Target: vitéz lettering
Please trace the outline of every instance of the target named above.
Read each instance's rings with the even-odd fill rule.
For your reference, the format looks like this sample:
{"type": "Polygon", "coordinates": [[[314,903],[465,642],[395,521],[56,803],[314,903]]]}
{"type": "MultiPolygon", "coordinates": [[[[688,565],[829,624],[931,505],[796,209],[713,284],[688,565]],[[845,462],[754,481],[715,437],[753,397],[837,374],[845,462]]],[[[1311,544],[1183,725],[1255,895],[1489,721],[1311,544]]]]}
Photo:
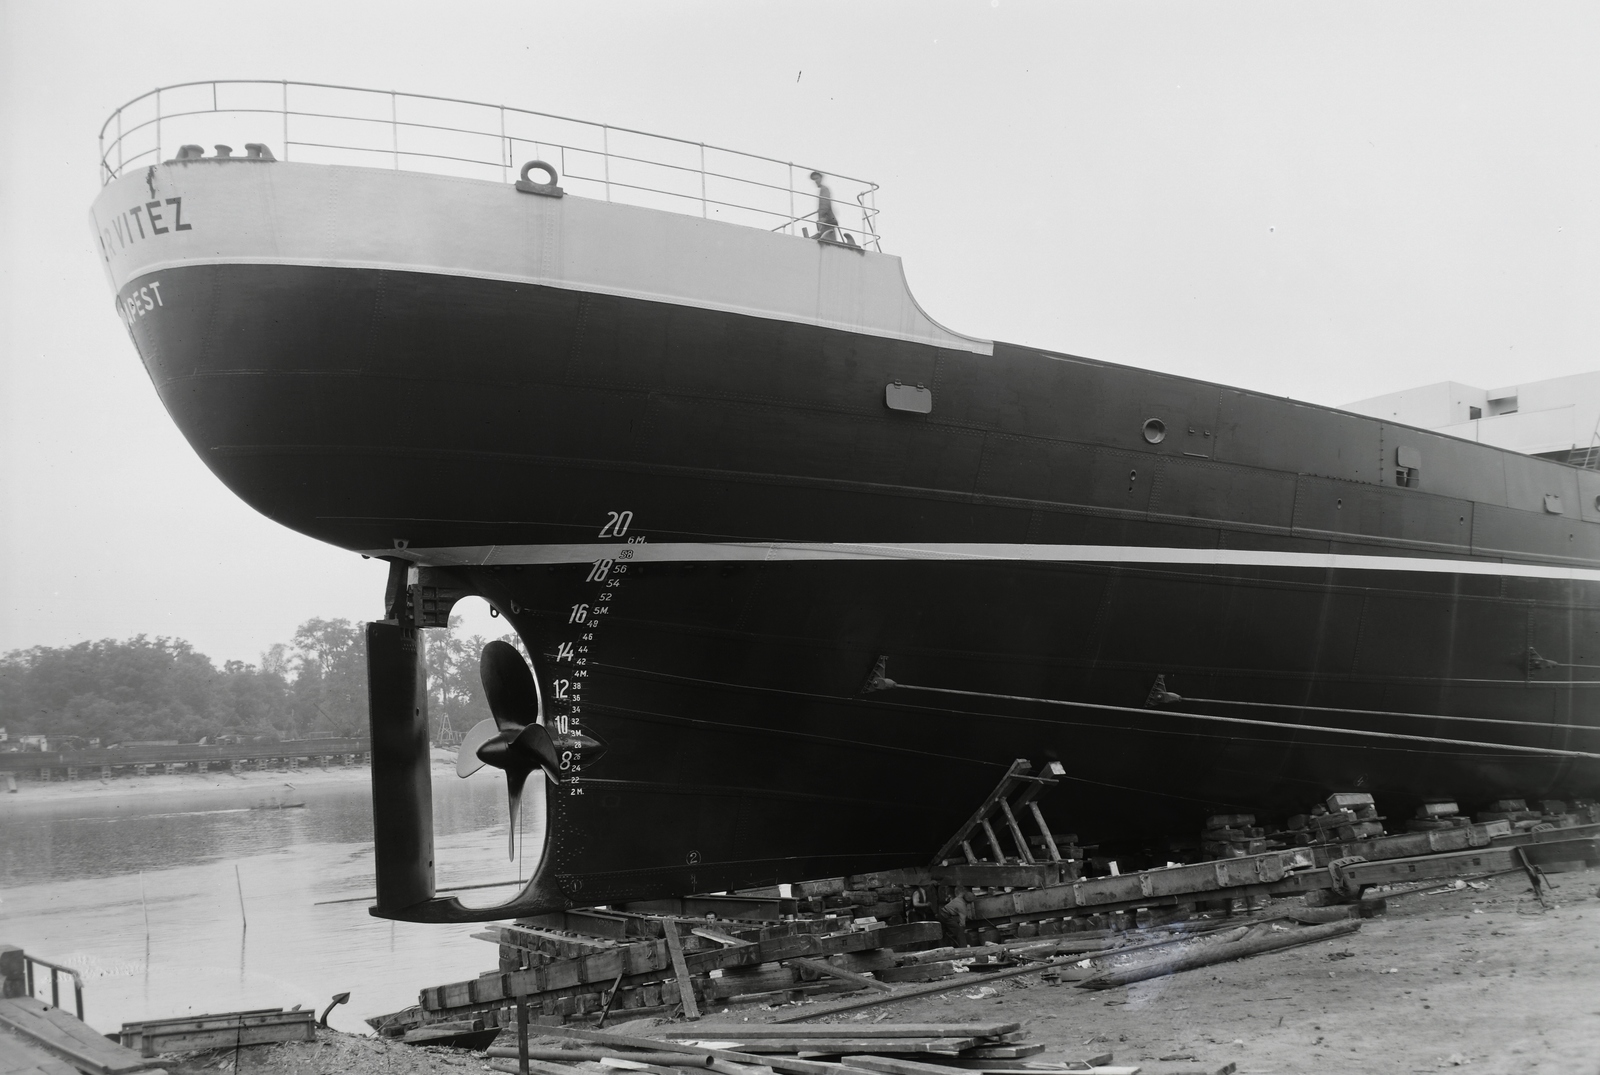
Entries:
{"type": "Polygon", "coordinates": [[[175,232],[192,230],[192,225],[183,219],[183,198],[179,197],[153,200],[129,208],[112,219],[110,226],[101,228],[99,237],[104,258],[108,263],[113,252],[122,250],[139,242],[175,232]]]}

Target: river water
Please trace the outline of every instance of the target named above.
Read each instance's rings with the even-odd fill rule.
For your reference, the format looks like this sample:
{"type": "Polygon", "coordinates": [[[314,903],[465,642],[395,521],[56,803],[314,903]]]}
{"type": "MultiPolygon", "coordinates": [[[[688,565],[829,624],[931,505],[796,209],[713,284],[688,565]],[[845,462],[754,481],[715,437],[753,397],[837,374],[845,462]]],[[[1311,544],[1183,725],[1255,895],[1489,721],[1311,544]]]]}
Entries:
{"type": "MultiPolygon", "coordinates": [[[[369,916],[369,901],[318,903],[367,896],[373,891],[370,789],[363,769],[340,776],[287,789],[281,784],[155,789],[29,802],[27,792],[7,797],[0,811],[0,941],[79,970],[85,981],[85,1018],[97,1031],[114,1031],[125,1021],[269,1007],[323,1007],[336,992],[350,991],[350,1002],[333,1010],[330,1026],[369,1033],[363,1018],[415,1005],[419,988],[473,977],[496,966],[496,947],[470,936],[484,927],[394,923],[369,916]],[[272,800],[305,802],[304,809],[252,809],[272,800]]],[[[505,785],[492,770],[465,781],[438,772],[433,786],[439,886],[514,879],[518,868],[506,859],[505,785]]],[[[507,898],[516,890],[506,887],[473,894],[478,905],[507,898]]],[[[70,986],[64,987],[61,1006],[71,1008],[70,986]]]]}

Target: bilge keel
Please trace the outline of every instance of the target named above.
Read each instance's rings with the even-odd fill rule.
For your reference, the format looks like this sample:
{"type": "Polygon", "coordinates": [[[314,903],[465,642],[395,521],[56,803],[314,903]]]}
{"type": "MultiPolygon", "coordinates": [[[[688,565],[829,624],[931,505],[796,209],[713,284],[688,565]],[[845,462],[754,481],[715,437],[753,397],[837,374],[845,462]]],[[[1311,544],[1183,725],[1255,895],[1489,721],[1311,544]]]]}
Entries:
{"type": "Polygon", "coordinates": [[[386,619],[369,627],[380,916],[419,920],[471,919],[924,863],[1016,757],[1060,761],[1067,777],[1045,807],[1053,823],[1101,844],[1153,842],[1217,812],[1293,813],[1334,789],[1362,789],[1395,808],[1425,799],[1600,796],[1600,474],[1349,413],[1238,389],[962,335],[932,321],[909,293],[897,258],[881,252],[868,198],[838,196],[839,227],[819,226],[804,167],[790,166],[767,223],[736,215],[753,204],[711,189],[728,171],[679,163],[690,192],[626,205],[648,182],[618,179],[632,155],[501,135],[480,179],[437,174],[421,153],[356,146],[368,163],[318,163],[284,83],[283,145],[268,146],[278,115],[253,115],[262,141],[245,157],[163,147],[132,155],[128,105],[91,216],[120,312],[163,404],[206,465],[238,496],[285,527],[392,564],[386,619]],[[488,599],[526,644],[532,667],[508,646],[484,663],[496,720],[463,753],[527,780],[521,839],[533,868],[527,888],[508,904],[475,909],[434,896],[425,714],[416,636],[466,594],[488,599]],[[566,169],[516,166],[562,150],[566,169]]]}

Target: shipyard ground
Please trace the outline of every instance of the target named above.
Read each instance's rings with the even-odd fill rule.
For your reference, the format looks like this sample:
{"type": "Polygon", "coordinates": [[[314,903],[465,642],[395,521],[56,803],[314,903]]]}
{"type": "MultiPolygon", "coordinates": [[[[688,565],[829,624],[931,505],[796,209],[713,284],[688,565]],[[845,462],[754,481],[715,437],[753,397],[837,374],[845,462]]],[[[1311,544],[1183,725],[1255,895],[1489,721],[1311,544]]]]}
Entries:
{"type": "MultiPolygon", "coordinates": [[[[1241,1075],[1252,1073],[1408,1073],[1466,1069],[1476,1073],[1600,1074],[1600,869],[1556,875],[1554,907],[1544,910],[1519,877],[1492,878],[1485,888],[1391,898],[1387,915],[1368,920],[1353,936],[1103,992],[1045,986],[1032,976],[996,983],[991,997],[957,984],[947,993],[834,1018],[843,1025],[886,1017],[897,1022],[1017,1020],[1047,1049],[1029,1062],[1078,1060],[1105,1053],[1150,1075],[1213,1072],[1232,1062],[1241,1075]]],[[[411,1046],[370,1037],[323,1032],[316,1043],[243,1048],[237,1056],[239,1075],[411,1075],[486,1070],[482,1055],[411,1046]]],[[[235,1054],[231,1051],[166,1059],[166,1070],[177,1075],[207,1075],[235,1070],[235,1054]]],[[[708,1036],[718,1020],[765,1018],[760,1009],[707,1017],[708,1036]]]]}

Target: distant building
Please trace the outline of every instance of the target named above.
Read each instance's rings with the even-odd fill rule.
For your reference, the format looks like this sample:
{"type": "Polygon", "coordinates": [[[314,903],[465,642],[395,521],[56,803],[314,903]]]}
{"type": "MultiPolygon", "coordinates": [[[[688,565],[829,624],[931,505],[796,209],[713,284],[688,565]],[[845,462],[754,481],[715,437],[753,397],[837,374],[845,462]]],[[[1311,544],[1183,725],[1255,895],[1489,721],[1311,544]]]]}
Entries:
{"type": "Polygon", "coordinates": [[[1442,382],[1344,404],[1343,409],[1533,455],[1590,467],[1600,466],[1600,371],[1486,390],[1455,382],[1442,382]]]}

